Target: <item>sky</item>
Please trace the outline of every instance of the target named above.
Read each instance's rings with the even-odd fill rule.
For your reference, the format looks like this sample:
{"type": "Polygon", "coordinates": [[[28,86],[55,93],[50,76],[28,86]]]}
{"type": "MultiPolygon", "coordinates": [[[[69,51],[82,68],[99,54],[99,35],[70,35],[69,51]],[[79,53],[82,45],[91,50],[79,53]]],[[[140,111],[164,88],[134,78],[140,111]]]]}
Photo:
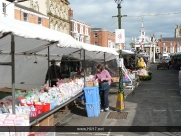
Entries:
{"type": "MultiPolygon", "coordinates": [[[[125,30],[125,36],[126,40],[125,42],[127,50],[129,49],[132,38],[139,37],[141,28],[142,18],[144,21],[144,27],[146,31],[146,35],[149,36],[154,34],[157,39],[160,39],[160,34],[163,37],[174,37],[175,25],[181,25],[181,0],[128,0],[124,0],[121,4],[121,15],[127,15],[127,17],[121,17],[121,28],[125,30]]],[[[118,22],[116,17],[111,17],[117,15],[118,13],[117,5],[114,0],[69,0],[70,6],[73,10],[73,18],[81,21],[88,24],[92,27],[96,27],[103,28],[111,32],[115,32],[118,27],[118,22]]]]}

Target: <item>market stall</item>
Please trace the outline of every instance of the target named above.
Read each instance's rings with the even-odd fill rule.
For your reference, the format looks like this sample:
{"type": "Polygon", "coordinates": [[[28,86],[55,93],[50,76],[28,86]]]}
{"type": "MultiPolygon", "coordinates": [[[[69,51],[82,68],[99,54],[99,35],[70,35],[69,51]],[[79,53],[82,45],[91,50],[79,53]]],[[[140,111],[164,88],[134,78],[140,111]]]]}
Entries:
{"type": "Polygon", "coordinates": [[[11,113],[15,114],[15,110],[19,114],[25,113],[29,115],[35,119],[30,121],[30,125],[32,125],[47,117],[54,112],[57,111],[66,104],[71,101],[82,95],[82,90],[85,84],[85,79],[80,79],[60,81],[58,88],[51,88],[43,87],[43,84],[45,73],[48,67],[47,60],[55,59],[60,60],[63,55],[67,55],[84,60],[89,59],[96,59],[109,60],[113,58],[119,54],[117,52],[108,48],[95,46],[81,43],[74,40],[71,36],[58,32],[33,24],[4,18],[0,18],[1,19],[0,26],[0,30],[1,34],[0,43],[1,52],[0,53],[1,65],[8,65],[12,66],[12,70],[8,67],[2,66],[0,73],[1,78],[0,81],[0,88],[8,87],[12,89],[12,97],[5,98],[2,100],[3,104],[6,103],[11,112],[11,113]],[[16,91],[15,92],[15,88],[23,89],[27,90],[26,92],[16,91]],[[66,90],[66,86],[72,86],[68,93],[62,90],[66,90]],[[52,93],[52,89],[58,89],[57,94],[52,93]],[[24,110],[20,113],[18,112],[23,106],[24,110]],[[7,45],[11,46],[12,51],[7,45]],[[28,89],[28,88],[36,87],[33,89],[28,89]],[[39,102],[43,102],[45,104],[40,104],[39,102]],[[11,84],[11,76],[13,80],[11,84]],[[43,88],[35,88],[38,86],[43,88]],[[48,97],[50,99],[44,99],[48,97]],[[47,95],[48,93],[52,94],[47,95]]]}

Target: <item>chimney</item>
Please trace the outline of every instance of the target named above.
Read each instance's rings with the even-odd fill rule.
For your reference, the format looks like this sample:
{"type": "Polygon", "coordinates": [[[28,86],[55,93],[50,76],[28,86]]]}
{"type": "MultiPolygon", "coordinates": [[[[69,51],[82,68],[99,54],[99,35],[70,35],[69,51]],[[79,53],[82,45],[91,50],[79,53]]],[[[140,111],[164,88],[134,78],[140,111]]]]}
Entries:
{"type": "Polygon", "coordinates": [[[72,18],[73,18],[73,11],[70,7],[69,9],[69,17],[72,18]]]}

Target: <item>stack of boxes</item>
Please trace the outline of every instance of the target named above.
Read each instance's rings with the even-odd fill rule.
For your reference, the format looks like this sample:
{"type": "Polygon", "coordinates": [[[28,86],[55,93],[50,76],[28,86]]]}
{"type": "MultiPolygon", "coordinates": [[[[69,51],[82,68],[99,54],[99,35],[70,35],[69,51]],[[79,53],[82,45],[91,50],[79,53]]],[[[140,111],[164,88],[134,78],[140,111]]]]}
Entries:
{"type": "Polygon", "coordinates": [[[95,87],[85,87],[84,90],[86,102],[85,105],[86,103],[87,116],[90,117],[98,117],[100,113],[100,100],[99,91],[99,87],[97,86],[93,86],[95,87]]]}

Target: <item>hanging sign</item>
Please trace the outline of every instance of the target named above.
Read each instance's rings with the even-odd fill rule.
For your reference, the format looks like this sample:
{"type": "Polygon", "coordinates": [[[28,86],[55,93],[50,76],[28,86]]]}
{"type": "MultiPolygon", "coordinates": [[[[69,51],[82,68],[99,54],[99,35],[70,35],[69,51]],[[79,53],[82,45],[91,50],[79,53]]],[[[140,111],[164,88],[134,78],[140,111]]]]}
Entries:
{"type": "Polygon", "coordinates": [[[115,39],[116,43],[125,43],[125,29],[116,29],[115,32],[115,39]]]}

